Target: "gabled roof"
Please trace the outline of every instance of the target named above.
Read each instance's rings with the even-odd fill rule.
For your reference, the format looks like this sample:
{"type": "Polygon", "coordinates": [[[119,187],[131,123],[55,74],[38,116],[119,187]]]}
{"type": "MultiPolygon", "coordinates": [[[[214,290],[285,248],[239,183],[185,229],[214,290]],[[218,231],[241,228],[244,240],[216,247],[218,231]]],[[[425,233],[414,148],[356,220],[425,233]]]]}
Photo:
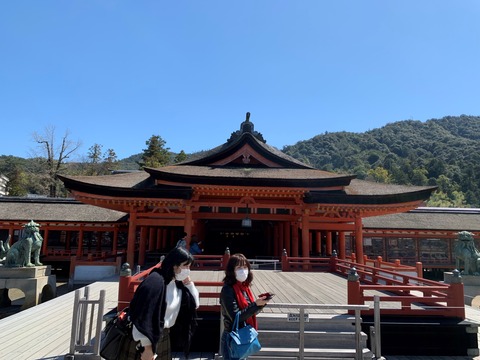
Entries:
{"type": "Polygon", "coordinates": [[[249,120],[251,114],[247,113],[246,120],[242,122],[239,130],[233,133],[226,143],[211,150],[200,154],[184,162],[159,168],[146,168],[141,172],[105,176],[79,177],[59,176],[67,188],[86,193],[122,197],[182,199],[191,199],[194,185],[248,187],[269,187],[305,189],[306,194],[304,199],[305,203],[348,204],[373,204],[377,205],[418,202],[426,200],[436,188],[382,184],[355,179],[356,175],[340,174],[316,169],[283,153],[279,150],[266,144],[263,135],[254,130],[254,124],[249,120]]]}

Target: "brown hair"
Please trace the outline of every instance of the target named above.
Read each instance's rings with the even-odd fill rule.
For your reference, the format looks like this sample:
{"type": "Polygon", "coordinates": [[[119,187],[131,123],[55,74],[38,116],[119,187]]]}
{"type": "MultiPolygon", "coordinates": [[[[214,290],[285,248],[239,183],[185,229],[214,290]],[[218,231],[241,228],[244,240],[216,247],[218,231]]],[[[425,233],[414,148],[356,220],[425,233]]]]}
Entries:
{"type": "Polygon", "coordinates": [[[235,267],[240,266],[244,266],[248,268],[248,274],[247,278],[244,283],[246,286],[250,285],[253,280],[253,276],[250,264],[247,258],[241,253],[231,255],[226,267],[225,272],[225,276],[223,282],[228,285],[233,285],[237,282],[235,274],[235,267]]]}

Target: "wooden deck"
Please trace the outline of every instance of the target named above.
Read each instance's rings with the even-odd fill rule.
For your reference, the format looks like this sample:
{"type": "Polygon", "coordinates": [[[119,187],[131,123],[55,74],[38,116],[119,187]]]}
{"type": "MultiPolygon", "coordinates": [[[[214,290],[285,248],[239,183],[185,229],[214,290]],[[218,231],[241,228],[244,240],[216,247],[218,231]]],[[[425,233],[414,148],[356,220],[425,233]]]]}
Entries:
{"type": "MultiPolygon", "coordinates": [[[[70,292],[64,295],[34,307],[0,320],[0,359],[25,360],[48,360],[63,359],[69,350],[74,298],[74,292],[70,292]]],[[[264,270],[255,270],[254,274],[253,293],[258,294],[268,291],[276,294],[272,301],[276,303],[330,304],[347,304],[347,298],[346,279],[338,275],[327,273],[301,273],[264,270]]],[[[101,281],[90,285],[90,299],[98,299],[100,290],[106,290],[105,313],[117,306],[118,282],[113,278],[112,281],[101,281]]],[[[192,270],[192,277],[194,281],[221,281],[224,275],[223,271],[198,271],[192,270]]],[[[468,357],[388,357],[388,360],[435,360],[439,359],[450,360],[462,360],[473,359],[468,357]]],[[[201,354],[191,354],[190,359],[213,359],[213,353],[201,354]]],[[[211,304],[219,300],[203,298],[201,304],[211,304]]],[[[266,306],[264,312],[283,311],[290,311],[287,309],[270,309],[266,306]]],[[[219,286],[210,288],[202,288],[201,291],[220,291],[219,286]]],[[[480,310],[475,314],[480,320],[480,310]]],[[[182,358],[177,355],[176,359],[182,358]]]]}

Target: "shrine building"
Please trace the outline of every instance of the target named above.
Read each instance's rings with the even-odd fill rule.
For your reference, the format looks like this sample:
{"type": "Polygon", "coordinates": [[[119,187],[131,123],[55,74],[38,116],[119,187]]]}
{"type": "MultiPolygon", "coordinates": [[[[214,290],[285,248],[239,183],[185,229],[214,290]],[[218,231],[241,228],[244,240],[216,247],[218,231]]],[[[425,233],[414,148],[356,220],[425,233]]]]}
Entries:
{"type": "MultiPolygon", "coordinates": [[[[347,251],[355,253],[360,262],[363,257],[363,222],[365,218],[408,212],[422,205],[436,188],[385,184],[356,179],[356,175],[335,173],[316,169],[268,145],[262,134],[255,131],[248,112],[246,119],[224,144],[190,158],[184,162],[159,168],[145,168],[141,171],[102,176],[59,176],[74,198],[83,203],[127,214],[125,219],[127,260],[130,264],[144,264],[146,253],[150,251],[169,251],[185,231],[189,237],[194,234],[202,241],[206,252],[220,254],[228,247],[231,253],[242,252],[248,257],[279,257],[284,250],[291,256],[307,257],[313,254],[331,254],[334,248],[341,259],[346,257],[346,238],[352,241],[347,251]]],[[[113,233],[112,250],[118,250],[118,237],[113,233]]]]}

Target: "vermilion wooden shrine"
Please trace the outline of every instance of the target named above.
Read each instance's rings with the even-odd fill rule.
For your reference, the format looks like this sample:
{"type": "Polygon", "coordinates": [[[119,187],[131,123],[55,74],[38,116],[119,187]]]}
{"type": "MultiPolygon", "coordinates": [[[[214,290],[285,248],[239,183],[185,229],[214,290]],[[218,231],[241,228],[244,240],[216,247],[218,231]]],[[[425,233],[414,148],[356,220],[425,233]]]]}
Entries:
{"type": "Polygon", "coordinates": [[[281,256],[283,249],[291,256],[310,256],[313,252],[331,254],[334,242],[340,259],[345,259],[345,234],[354,237],[354,250],[358,259],[363,259],[362,218],[404,212],[416,208],[432,194],[436,187],[417,187],[375,183],[356,179],[355,175],[347,175],[319,170],[297,160],[268,145],[262,135],[255,131],[248,112],[246,119],[242,122],[239,130],[231,134],[226,143],[185,162],[159,168],[147,168],[143,171],[104,176],[59,176],[75,198],[84,203],[128,213],[127,261],[133,265],[137,242],[139,251],[138,264],[144,264],[146,251],[164,250],[174,245],[181,232],[198,235],[208,252],[220,254],[229,246],[231,252],[244,252],[248,257],[259,256],[281,256]]]}

